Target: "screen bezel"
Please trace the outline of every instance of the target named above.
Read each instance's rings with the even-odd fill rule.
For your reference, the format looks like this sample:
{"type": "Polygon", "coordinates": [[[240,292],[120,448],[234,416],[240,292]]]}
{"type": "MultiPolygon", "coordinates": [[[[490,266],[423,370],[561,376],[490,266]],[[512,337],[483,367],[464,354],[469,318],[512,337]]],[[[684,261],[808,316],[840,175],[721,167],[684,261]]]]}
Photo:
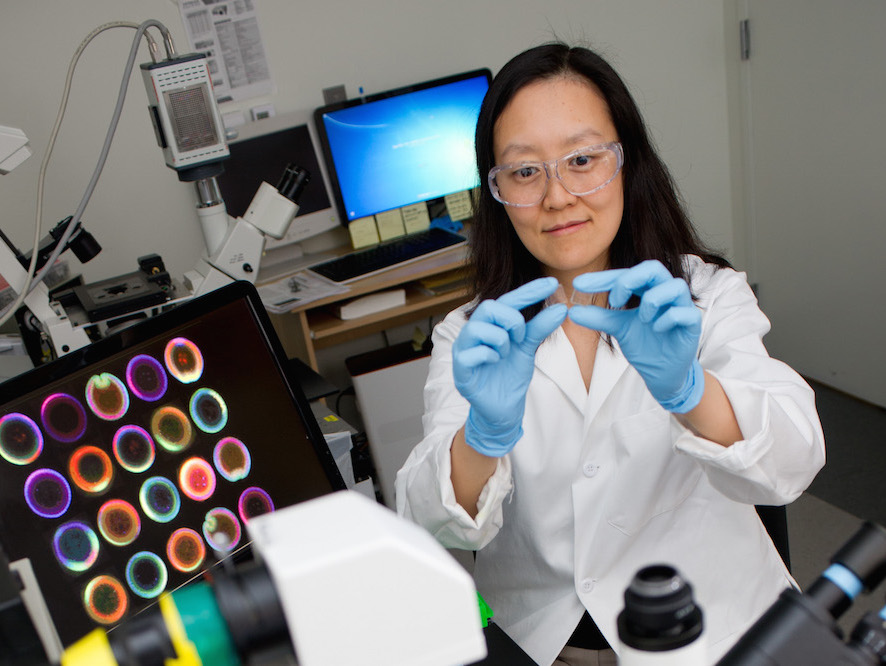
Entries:
{"type": "Polygon", "coordinates": [[[325,114],[334,112],[428,89],[446,85],[483,76],[487,82],[487,88],[492,79],[491,71],[487,68],[480,68],[465,72],[368,95],[322,106],[314,110],[313,121],[314,128],[322,154],[330,187],[341,224],[347,228],[350,222],[344,200],[323,118],[325,114]]]}
{"type": "MultiPolygon", "coordinates": [[[[345,483],[305,394],[289,369],[286,355],[254,286],[250,283],[241,281],[224,286],[205,295],[177,305],[173,308],[154,317],[139,322],[45,365],[37,367],[0,384],[0,405],[5,406],[33,392],[38,392],[58,381],[64,381],[73,375],[100,365],[136,346],[152,341],[168,332],[210,316],[218,309],[235,304],[240,306],[252,316],[258,338],[268,350],[270,374],[275,370],[302,426],[321,470],[326,476],[318,495],[310,494],[304,501],[320,495],[346,489],[345,483]]],[[[34,622],[47,622],[58,633],[53,614],[31,617],[34,622]]],[[[6,515],[0,515],[0,533],[11,534],[10,529],[6,515]]],[[[42,596],[40,591],[41,579],[37,576],[36,589],[23,589],[22,594],[42,596]]],[[[232,555],[243,552],[249,542],[245,540],[232,555]]],[[[208,559],[200,570],[211,568],[212,564],[208,559]]],[[[0,542],[0,548],[6,541],[5,536],[0,542]]]]}

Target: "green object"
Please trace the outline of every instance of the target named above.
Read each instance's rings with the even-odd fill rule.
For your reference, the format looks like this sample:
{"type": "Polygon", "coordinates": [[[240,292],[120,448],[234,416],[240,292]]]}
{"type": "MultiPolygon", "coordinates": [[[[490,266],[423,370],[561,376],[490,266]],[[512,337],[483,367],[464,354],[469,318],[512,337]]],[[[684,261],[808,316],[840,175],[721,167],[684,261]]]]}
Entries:
{"type": "Polygon", "coordinates": [[[203,664],[214,666],[240,666],[240,661],[209,583],[199,582],[184,587],[174,592],[172,596],[182,621],[186,635],[194,645],[203,664]]]}
{"type": "Polygon", "coordinates": [[[477,595],[482,625],[484,628],[488,626],[489,619],[493,617],[493,612],[490,606],[489,606],[478,592],[477,595]]]}

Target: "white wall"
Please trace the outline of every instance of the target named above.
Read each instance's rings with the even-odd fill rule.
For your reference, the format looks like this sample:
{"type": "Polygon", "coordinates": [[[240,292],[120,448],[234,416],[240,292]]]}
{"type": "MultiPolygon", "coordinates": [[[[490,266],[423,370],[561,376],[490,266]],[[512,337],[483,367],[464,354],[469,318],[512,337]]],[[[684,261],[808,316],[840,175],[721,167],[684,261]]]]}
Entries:
{"type": "MultiPolygon", "coordinates": [[[[278,112],[309,110],[322,104],[322,88],[344,83],[350,96],[361,86],[369,93],[484,66],[496,71],[516,52],[558,36],[569,41],[583,40],[605,53],[629,83],[705,237],[742,264],[741,247],[734,242],[723,3],[706,0],[489,0],[404,0],[372,3],[344,0],[305,3],[288,0],[255,0],[277,93],[251,103],[273,102],[278,112]]],[[[79,43],[94,27],[112,20],[142,21],[152,17],[170,27],[180,53],[189,50],[176,4],[173,0],[6,0],[0,11],[0,123],[24,129],[36,155],[14,172],[0,179],[0,227],[22,248],[32,241],[38,172],[58,106],[69,61],[79,43]]],[[[145,94],[138,72],[134,75],[109,160],[83,220],[105,250],[81,271],[89,282],[136,270],[137,256],[158,252],[177,278],[191,268],[204,246],[193,211],[193,191],[165,166],[147,115],[145,94]]],[[[43,223],[45,230],[75,210],[94,167],[114,105],[133,30],[115,29],[98,36],[81,58],[67,112],[48,172],[43,223]]],[[[150,60],[142,45],[138,64],[150,60]]],[[[223,111],[252,105],[229,103],[223,111]]]]}

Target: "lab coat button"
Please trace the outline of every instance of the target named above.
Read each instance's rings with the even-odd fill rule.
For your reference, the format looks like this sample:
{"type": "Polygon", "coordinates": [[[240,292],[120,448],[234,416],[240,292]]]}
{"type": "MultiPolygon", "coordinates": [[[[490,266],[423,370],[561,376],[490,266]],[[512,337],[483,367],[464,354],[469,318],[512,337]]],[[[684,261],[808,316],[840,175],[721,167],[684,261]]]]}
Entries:
{"type": "Polygon", "coordinates": [[[595,580],[588,578],[581,580],[581,588],[582,592],[586,593],[590,593],[593,589],[595,585],[595,580]]]}
{"type": "Polygon", "coordinates": [[[593,463],[589,462],[583,465],[583,472],[586,477],[590,478],[596,475],[599,470],[599,466],[593,463]]]}

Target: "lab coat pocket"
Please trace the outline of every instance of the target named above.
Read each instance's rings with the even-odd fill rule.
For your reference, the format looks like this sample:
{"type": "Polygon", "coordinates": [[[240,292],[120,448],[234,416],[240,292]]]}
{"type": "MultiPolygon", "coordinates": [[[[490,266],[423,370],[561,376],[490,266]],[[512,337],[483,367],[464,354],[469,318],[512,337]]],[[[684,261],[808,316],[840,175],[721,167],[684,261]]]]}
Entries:
{"type": "Polygon", "coordinates": [[[617,470],[616,488],[608,496],[607,521],[615,528],[628,535],[634,535],[651,520],[675,509],[690,495],[701,478],[702,470],[692,459],[676,451],[671,440],[670,416],[663,408],[652,409],[612,423],[610,431],[617,470]]]}

